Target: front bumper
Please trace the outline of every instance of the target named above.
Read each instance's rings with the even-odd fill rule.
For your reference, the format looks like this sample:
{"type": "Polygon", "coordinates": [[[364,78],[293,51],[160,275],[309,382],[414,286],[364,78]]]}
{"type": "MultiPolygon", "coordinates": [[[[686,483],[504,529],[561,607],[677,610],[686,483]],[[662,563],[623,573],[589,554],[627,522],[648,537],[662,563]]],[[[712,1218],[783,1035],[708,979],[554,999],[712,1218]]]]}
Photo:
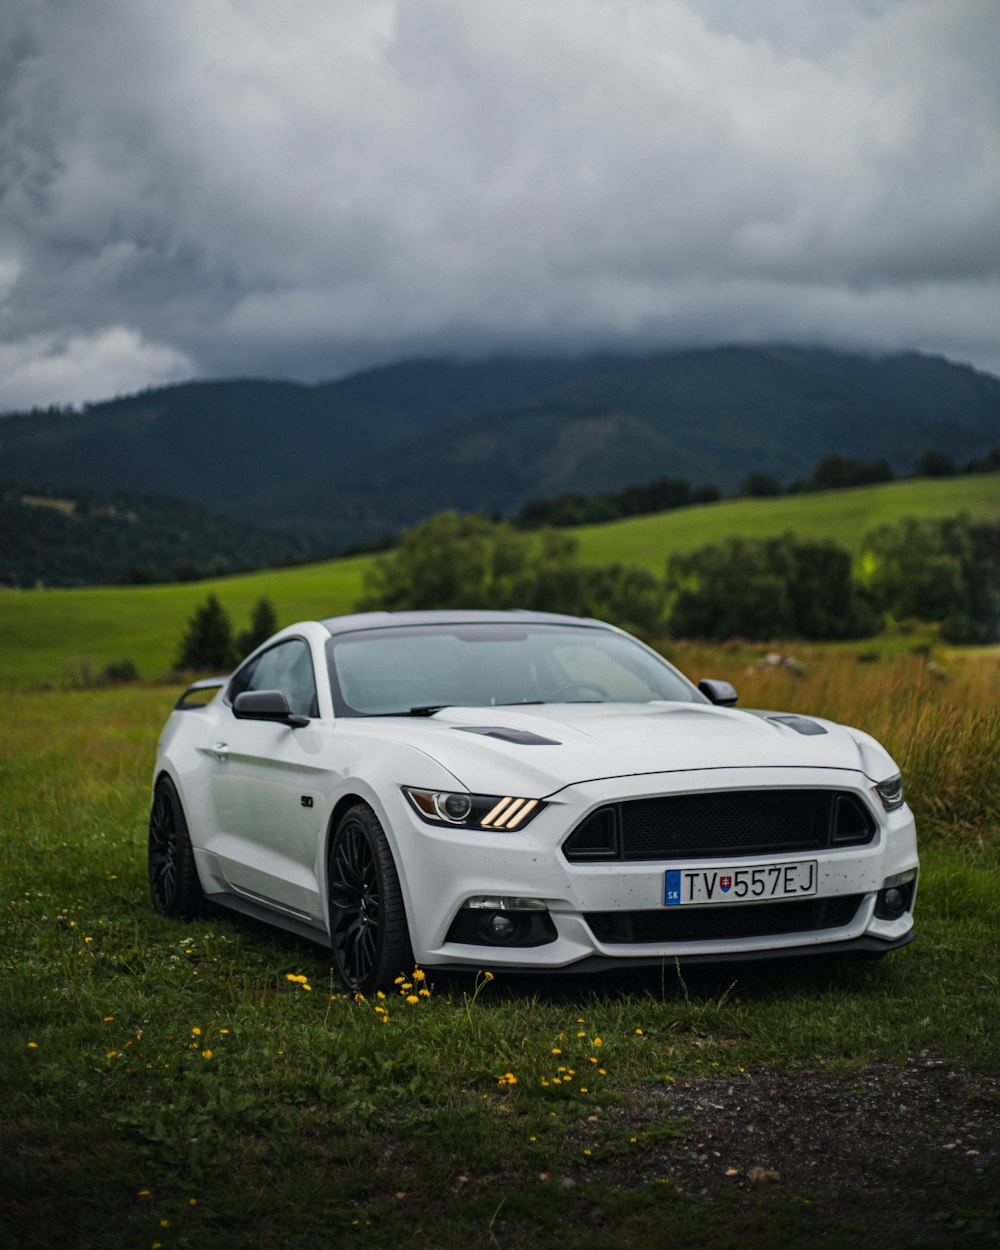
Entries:
{"type": "Polygon", "coordinates": [[[835,769],[714,769],[610,779],[573,786],[548,797],[545,808],[524,830],[509,834],[431,826],[420,820],[401,795],[386,814],[393,834],[415,958],[428,967],[542,970],[648,965],[677,960],[694,963],[841,951],[875,954],[904,945],[911,939],[918,861],[913,817],[906,806],[887,814],[873,797],[871,782],[858,772],[835,769]],[[877,830],[869,844],[793,854],[748,854],[699,860],[569,863],[560,848],[570,833],[596,808],[624,800],[670,794],[771,788],[849,790],[858,796],[872,815],[877,830]],[[775,906],[770,902],[703,904],[664,909],[664,871],[669,868],[743,868],[805,859],[817,861],[817,900],[832,900],[828,912],[837,921],[828,927],[790,928],[786,912],[779,932],[770,932],[758,909],[775,906]],[[537,945],[449,941],[455,918],[471,897],[531,898],[544,904],[555,936],[537,945]],[[652,922],[636,927],[655,931],[665,909],[684,916],[711,911],[729,921],[736,908],[755,909],[746,934],[694,937],[673,927],[672,937],[635,941],[601,938],[594,916],[631,916],[652,922]],[[892,920],[876,916],[876,899],[886,880],[913,872],[907,910],[892,920]]]}

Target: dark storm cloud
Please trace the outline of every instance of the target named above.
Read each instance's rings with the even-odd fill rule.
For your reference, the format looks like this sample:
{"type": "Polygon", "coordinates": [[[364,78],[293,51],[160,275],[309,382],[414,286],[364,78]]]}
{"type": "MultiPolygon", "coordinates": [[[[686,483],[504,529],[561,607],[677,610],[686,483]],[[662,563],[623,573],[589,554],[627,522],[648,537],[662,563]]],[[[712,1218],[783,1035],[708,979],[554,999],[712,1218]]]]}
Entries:
{"type": "Polygon", "coordinates": [[[0,408],[87,399],[187,375],[277,374],[313,378],[404,355],[790,339],[861,347],[932,349],[1000,372],[1000,78],[994,70],[1000,15],[994,0],[761,0],[745,6],[723,0],[367,1],[180,0],[169,6],[142,0],[16,0],[0,36],[0,408]]]}

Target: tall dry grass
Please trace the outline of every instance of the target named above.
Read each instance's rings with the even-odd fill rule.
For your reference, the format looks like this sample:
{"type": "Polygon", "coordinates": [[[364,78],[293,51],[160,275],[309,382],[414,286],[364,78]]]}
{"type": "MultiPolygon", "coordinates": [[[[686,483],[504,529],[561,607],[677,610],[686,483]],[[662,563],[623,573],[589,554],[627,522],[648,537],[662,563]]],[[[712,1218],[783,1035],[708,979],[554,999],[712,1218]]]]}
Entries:
{"type": "Polygon", "coordinates": [[[696,680],[709,675],[730,679],[740,692],[740,706],[792,711],[830,718],[865,730],[883,743],[901,767],[921,835],[979,846],[998,845],[1000,829],[1000,661],[995,653],[942,653],[938,659],[919,654],[882,655],[844,648],[787,650],[799,665],[759,666],[763,653],[740,646],[719,649],[679,643],[666,649],[671,659],[696,680]]]}

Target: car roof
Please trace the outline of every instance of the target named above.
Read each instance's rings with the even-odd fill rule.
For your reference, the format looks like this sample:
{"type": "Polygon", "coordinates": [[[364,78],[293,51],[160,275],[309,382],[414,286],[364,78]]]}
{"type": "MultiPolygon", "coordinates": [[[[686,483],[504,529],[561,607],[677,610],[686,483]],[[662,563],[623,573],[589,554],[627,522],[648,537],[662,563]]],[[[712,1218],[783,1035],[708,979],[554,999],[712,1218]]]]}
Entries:
{"type": "Polygon", "coordinates": [[[552,613],[516,609],[501,610],[447,609],[437,610],[389,612],[381,611],[343,615],[322,619],[319,623],[333,635],[350,632],[376,630],[394,627],[471,624],[528,623],[583,626],[614,631],[614,627],[599,620],[552,613]]]}

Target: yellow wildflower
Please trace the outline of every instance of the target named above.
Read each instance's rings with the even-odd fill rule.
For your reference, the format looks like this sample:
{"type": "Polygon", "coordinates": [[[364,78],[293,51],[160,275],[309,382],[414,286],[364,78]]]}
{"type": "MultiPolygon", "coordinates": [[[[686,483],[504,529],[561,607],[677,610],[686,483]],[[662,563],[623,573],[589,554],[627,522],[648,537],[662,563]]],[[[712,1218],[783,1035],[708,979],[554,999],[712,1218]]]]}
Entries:
{"type": "Polygon", "coordinates": [[[27,1043],[27,1048],[33,1049],[38,1048],[38,1044],[32,1040],[27,1043]]]}
{"type": "Polygon", "coordinates": [[[561,1055],[562,1052],[560,1048],[556,1047],[551,1049],[551,1054],[556,1055],[561,1055]]]}
{"type": "Polygon", "coordinates": [[[413,980],[420,982],[425,980],[425,972],[421,969],[415,968],[412,975],[413,980]]]}
{"type": "Polygon", "coordinates": [[[191,1031],[193,1036],[200,1036],[202,1031],[200,1027],[193,1027],[191,1031]]]}
{"type": "Polygon", "coordinates": [[[594,1047],[598,1048],[603,1045],[602,1039],[599,1037],[595,1037],[593,1040],[594,1047]]]}
{"type": "Polygon", "coordinates": [[[208,1061],[212,1059],[213,1053],[211,1049],[206,1049],[201,1052],[201,1056],[204,1060],[208,1061]]]}
{"type": "Polygon", "coordinates": [[[419,997],[414,994],[410,994],[405,997],[408,1004],[417,1004],[419,1001],[419,997]]]}

